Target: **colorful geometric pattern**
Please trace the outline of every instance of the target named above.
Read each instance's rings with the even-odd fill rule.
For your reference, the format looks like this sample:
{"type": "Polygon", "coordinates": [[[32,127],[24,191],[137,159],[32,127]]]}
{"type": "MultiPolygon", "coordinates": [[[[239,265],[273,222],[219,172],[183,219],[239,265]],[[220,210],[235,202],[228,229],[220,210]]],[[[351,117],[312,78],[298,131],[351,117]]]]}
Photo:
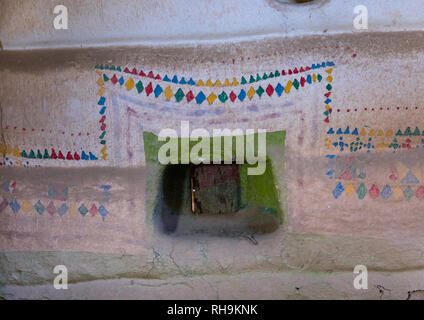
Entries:
{"type": "MultiPolygon", "coordinates": [[[[96,156],[91,152],[87,152],[83,151],[80,153],[76,151],[63,151],[59,150],[57,151],[53,148],[49,150],[47,149],[42,150],[38,149],[33,149],[23,150],[18,146],[13,146],[9,145],[3,146],[5,145],[0,144],[0,153],[7,155],[12,155],[17,158],[32,159],[41,159],[76,160],[76,161],[83,160],[98,160],[96,156]]],[[[3,164],[6,165],[6,163],[3,164]]]]}
{"type": "Polygon", "coordinates": [[[288,75],[297,74],[308,71],[335,65],[334,62],[329,61],[313,64],[310,66],[288,69],[287,70],[283,69],[281,71],[277,70],[268,73],[263,73],[262,77],[258,72],[256,75],[243,76],[237,80],[237,77],[231,76],[222,81],[218,79],[214,81],[210,79],[206,80],[195,80],[191,77],[187,81],[188,77],[173,75],[175,76],[170,76],[166,75],[162,76],[158,73],[150,71],[146,74],[143,70],[129,67],[125,67],[123,72],[121,66],[97,65],[96,64],[95,69],[121,72],[157,80],[178,84],[195,86],[218,87],[223,87],[243,85],[288,75]]]}
{"type": "Polygon", "coordinates": [[[99,121],[100,130],[100,134],[99,136],[101,148],[100,153],[102,154],[101,158],[106,161],[107,156],[106,152],[107,148],[106,141],[106,122],[105,124],[106,118],[106,114],[105,114],[107,109],[106,102],[106,98],[104,95],[105,90],[104,85],[106,78],[101,72],[97,72],[98,76],[99,74],[99,80],[98,78],[97,84],[100,88],[97,94],[99,97],[97,104],[100,108],[99,113],[101,117],[99,121]]]}
{"type": "Polygon", "coordinates": [[[414,198],[420,200],[424,199],[424,185],[414,186],[409,185],[407,186],[392,186],[388,184],[382,185],[373,184],[367,187],[364,183],[357,184],[353,183],[348,183],[344,184],[340,182],[333,188],[332,194],[335,199],[339,199],[343,194],[349,198],[356,195],[359,200],[367,198],[374,200],[382,199],[383,200],[405,200],[409,201],[414,198]]]}
{"type": "Polygon", "coordinates": [[[42,216],[46,214],[53,216],[57,214],[61,217],[67,214],[74,215],[77,213],[84,217],[88,214],[93,217],[99,214],[104,221],[109,212],[105,206],[105,203],[109,202],[111,185],[103,185],[99,188],[103,190],[101,194],[103,198],[100,202],[92,202],[87,205],[84,203],[73,201],[68,201],[68,197],[69,187],[60,187],[52,185],[47,185],[47,197],[45,197],[36,201],[32,200],[18,200],[14,194],[17,185],[16,181],[7,180],[0,183],[0,192],[3,196],[0,202],[0,213],[7,210],[8,207],[12,213],[16,214],[20,212],[27,214],[32,212],[42,216]]]}
{"type": "Polygon", "coordinates": [[[331,128],[327,131],[327,135],[331,137],[325,139],[325,143],[328,150],[336,149],[341,152],[347,150],[351,152],[356,152],[364,149],[366,152],[377,151],[383,151],[383,149],[391,149],[394,153],[398,150],[416,150],[414,149],[424,148],[424,131],[421,131],[417,126],[413,130],[410,126],[405,129],[382,129],[364,128],[360,129],[347,127],[345,128],[341,128],[335,129],[331,128]]]}
{"type": "Polygon", "coordinates": [[[40,200],[33,202],[29,200],[18,200],[14,198],[9,201],[4,197],[0,203],[0,213],[4,212],[9,206],[11,211],[15,214],[20,212],[25,214],[36,213],[41,216],[47,214],[51,216],[58,215],[62,217],[67,214],[72,216],[78,213],[83,217],[88,214],[93,217],[97,215],[101,216],[102,220],[104,221],[109,212],[103,204],[90,203],[87,207],[84,203],[51,201],[42,201],[40,200]]]}
{"type": "Polygon", "coordinates": [[[328,91],[324,94],[324,98],[325,110],[323,114],[326,118],[325,117],[324,122],[329,123],[330,120],[329,119],[331,112],[332,114],[332,109],[330,105],[330,104],[332,101],[330,98],[333,88],[332,84],[333,80],[333,78],[331,75],[333,68],[329,68],[331,69],[327,69],[326,72],[328,75],[326,79],[327,83],[326,90],[328,91]]]}
{"type": "Polygon", "coordinates": [[[275,93],[280,97],[284,91],[288,95],[293,87],[297,90],[307,84],[312,84],[315,82],[321,82],[322,78],[321,74],[310,74],[305,77],[301,76],[300,79],[289,80],[284,86],[280,83],[274,86],[270,84],[264,88],[260,85],[257,87],[252,86],[248,89],[241,89],[235,92],[232,89],[231,92],[223,90],[222,92],[212,92],[207,95],[201,90],[195,94],[190,90],[183,91],[182,88],[172,90],[171,86],[168,86],[164,89],[157,83],[154,88],[152,82],[144,83],[140,80],[136,83],[132,77],[126,78],[120,76],[119,80],[115,73],[112,77],[110,77],[103,73],[102,83],[109,81],[114,85],[124,86],[129,91],[136,89],[139,94],[143,93],[147,96],[153,95],[156,99],[163,95],[168,101],[174,97],[176,102],[180,102],[185,98],[188,103],[194,100],[199,105],[206,101],[210,104],[212,104],[216,101],[220,101],[222,103],[229,101],[233,102],[237,99],[243,101],[247,98],[251,100],[256,96],[261,97],[265,93],[270,97],[275,93]]]}

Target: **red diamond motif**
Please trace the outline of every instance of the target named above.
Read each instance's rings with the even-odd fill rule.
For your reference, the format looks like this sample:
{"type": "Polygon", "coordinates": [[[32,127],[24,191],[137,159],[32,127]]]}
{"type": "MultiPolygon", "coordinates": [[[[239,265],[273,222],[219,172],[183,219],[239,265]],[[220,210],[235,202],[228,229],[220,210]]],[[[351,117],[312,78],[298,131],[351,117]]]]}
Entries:
{"type": "Polygon", "coordinates": [[[193,100],[194,99],[194,95],[192,91],[190,90],[186,95],[187,102],[189,102],[193,100]]]}
{"type": "Polygon", "coordinates": [[[300,82],[301,86],[303,87],[306,81],[304,77],[301,77],[300,82]]]}
{"type": "Polygon", "coordinates": [[[420,186],[417,190],[416,193],[416,197],[420,200],[422,200],[424,197],[424,186],[420,186]]]}
{"type": "Polygon", "coordinates": [[[153,91],[152,84],[151,81],[145,89],[146,95],[149,96],[153,91]]]}
{"type": "Polygon", "coordinates": [[[270,84],[269,84],[266,89],[266,93],[270,96],[273,94],[274,90],[273,86],[270,84]]]}
{"type": "Polygon", "coordinates": [[[229,96],[230,100],[233,102],[236,100],[237,96],[232,90],[229,96]]]}
{"type": "Polygon", "coordinates": [[[115,85],[118,81],[118,79],[115,74],[111,79],[111,82],[115,85]]]}

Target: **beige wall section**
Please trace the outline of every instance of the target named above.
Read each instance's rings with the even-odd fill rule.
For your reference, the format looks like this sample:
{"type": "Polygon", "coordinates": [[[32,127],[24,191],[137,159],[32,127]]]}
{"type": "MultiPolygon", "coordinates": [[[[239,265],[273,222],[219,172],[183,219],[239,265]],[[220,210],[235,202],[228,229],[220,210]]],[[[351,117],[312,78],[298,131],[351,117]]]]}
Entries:
{"type": "Polygon", "coordinates": [[[397,1],[373,0],[354,1],[346,0],[318,0],[305,4],[293,4],[291,0],[284,1],[270,0],[245,0],[241,1],[209,0],[204,1],[192,0],[149,0],[145,1],[131,0],[125,2],[114,0],[105,1],[99,0],[86,1],[82,0],[2,0],[0,14],[0,39],[5,49],[20,49],[66,47],[81,47],[138,44],[157,44],[198,43],[198,41],[215,41],[268,36],[295,36],[307,34],[354,32],[352,25],[354,15],[353,10],[356,5],[365,5],[369,12],[369,30],[374,32],[387,31],[421,30],[424,26],[422,18],[424,9],[420,0],[409,0],[407,5],[397,1]],[[53,8],[60,3],[69,8],[69,30],[54,30],[53,25],[53,8]]]}

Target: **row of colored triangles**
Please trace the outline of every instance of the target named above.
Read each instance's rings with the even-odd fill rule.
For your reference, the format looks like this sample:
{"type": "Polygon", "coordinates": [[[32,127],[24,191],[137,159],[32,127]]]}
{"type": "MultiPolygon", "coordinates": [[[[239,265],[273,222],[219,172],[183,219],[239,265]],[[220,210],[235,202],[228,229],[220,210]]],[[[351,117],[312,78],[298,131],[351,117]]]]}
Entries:
{"type": "Polygon", "coordinates": [[[72,160],[98,160],[98,159],[95,155],[90,152],[89,151],[88,155],[83,151],[82,151],[80,156],[77,152],[75,152],[73,154],[69,151],[65,157],[61,151],[60,150],[57,154],[53,148],[50,154],[47,149],[45,149],[43,154],[40,150],[35,151],[31,149],[31,150],[27,152],[25,150],[21,152],[21,157],[31,159],[49,159],[72,160]]]}
{"type": "MultiPolygon", "coordinates": [[[[236,86],[240,84],[254,83],[259,81],[286,75],[296,74],[328,66],[334,66],[334,62],[323,62],[310,66],[297,68],[279,71],[277,69],[275,72],[265,73],[261,76],[257,72],[256,76],[252,75],[248,76],[242,76],[238,82],[236,77],[231,77],[234,79],[230,82],[228,78],[221,82],[219,79],[214,82],[210,79],[205,81],[201,80],[194,80],[191,76],[188,81],[184,76],[178,77],[177,75],[171,76],[166,75],[162,77],[158,74],[154,75],[153,71],[148,72],[147,75],[143,70],[137,71],[136,67],[131,70],[126,66],[123,72],[135,75],[139,75],[145,77],[158,80],[162,80],[167,82],[171,82],[176,84],[204,86],[214,87],[229,86],[236,86]]],[[[110,66],[106,65],[96,65],[95,68],[103,70],[122,71],[121,67],[110,66]]]]}
{"type": "MultiPolygon", "coordinates": [[[[348,125],[344,130],[340,128],[336,131],[332,128],[330,128],[327,132],[327,134],[336,134],[343,135],[341,134],[362,135],[366,135],[367,133],[365,127],[364,129],[363,127],[359,133],[357,128],[351,131],[351,130],[348,125]]],[[[407,127],[404,131],[403,133],[401,129],[398,129],[396,133],[394,134],[397,136],[424,136],[424,131],[421,132],[419,128],[417,126],[414,131],[409,127],[407,127]]],[[[379,130],[369,129],[368,134],[370,136],[375,136],[373,135],[382,136],[384,135],[388,136],[392,136],[394,131],[390,129],[386,131],[385,135],[383,131],[384,130],[379,130]]]]}

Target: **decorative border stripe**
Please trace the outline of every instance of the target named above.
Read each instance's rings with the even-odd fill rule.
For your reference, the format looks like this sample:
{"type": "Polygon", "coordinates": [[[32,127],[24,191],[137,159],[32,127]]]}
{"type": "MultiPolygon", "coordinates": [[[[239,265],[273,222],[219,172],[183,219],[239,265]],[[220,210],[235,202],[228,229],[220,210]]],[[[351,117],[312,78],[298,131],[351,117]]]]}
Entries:
{"type": "Polygon", "coordinates": [[[310,66],[288,69],[287,70],[283,69],[281,71],[277,70],[268,73],[264,73],[261,77],[257,72],[255,77],[253,74],[246,76],[239,78],[232,76],[228,77],[223,80],[218,79],[214,81],[210,79],[204,81],[203,79],[194,80],[193,77],[177,76],[178,75],[170,76],[166,75],[162,76],[158,73],[150,71],[147,74],[141,69],[126,67],[122,70],[121,66],[95,65],[95,69],[100,70],[107,70],[120,72],[148,78],[155,80],[160,80],[176,84],[195,86],[204,87],[202,86],[211,87],[225,87],[245,85],[273,78],[276,78],[288,75],[297,74],[308,71],[331,66],[335,66],[334,62],[330,61],[313,64],[310,66]]]}

